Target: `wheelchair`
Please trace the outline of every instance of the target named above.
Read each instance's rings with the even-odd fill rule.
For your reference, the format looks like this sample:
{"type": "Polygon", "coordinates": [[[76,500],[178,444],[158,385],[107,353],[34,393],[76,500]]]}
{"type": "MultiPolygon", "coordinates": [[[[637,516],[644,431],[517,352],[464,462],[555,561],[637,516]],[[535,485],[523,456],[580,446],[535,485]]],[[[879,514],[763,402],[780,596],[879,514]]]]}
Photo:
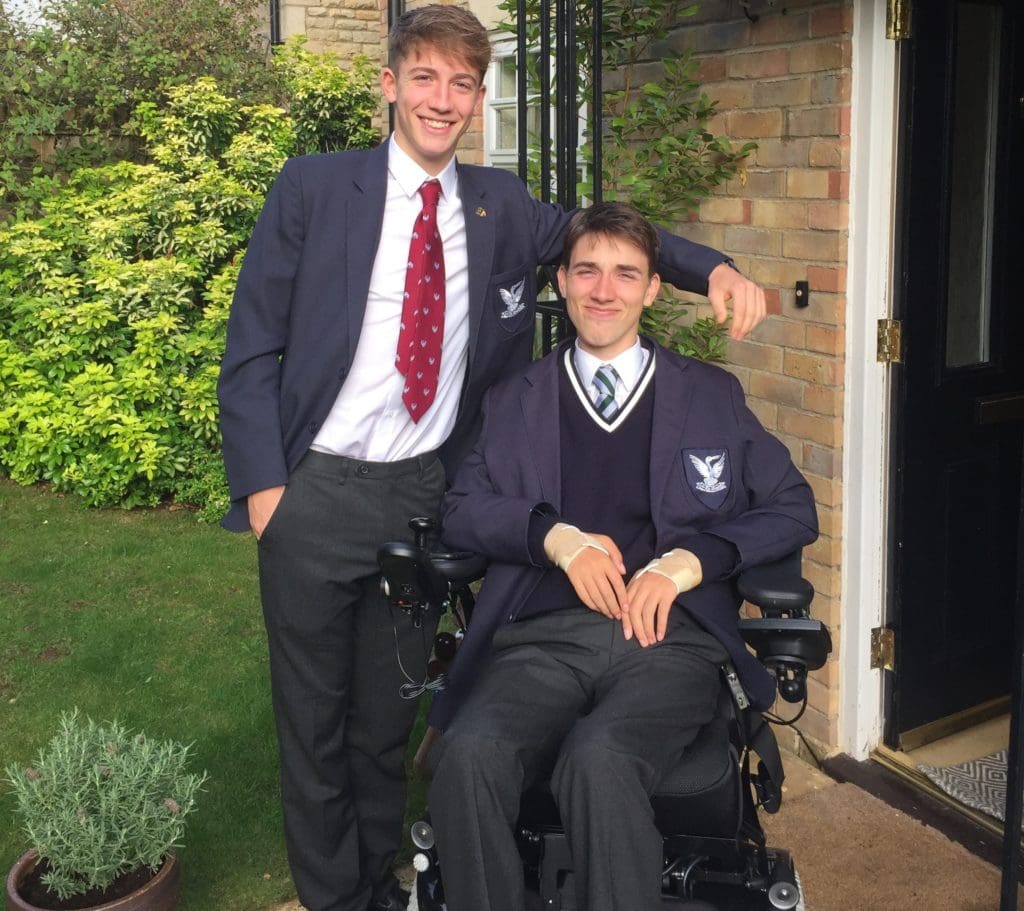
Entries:
{"type": "MultiPolygon", "coordinates": [[[[717,716],[703,728],[681,762],[662,782],[650,801],[663,839],[662,907],[688,911],[798,911],[805,907],[798,877],[789,851],[768,847],[757,811],[778,812],[784,775],[776,741],[768,722],[791,724],[800,717],[807,702],[807,672],[822,667],[833,647],[828,628],[808,615],[815,590],[801,575],[800,550],[778,562],[745,570],[736,580],[740,595],[760,610],[761,617],[739,619],[739,632],[760,661],[774,674],[782,701],[801,706],[792,718],[784,720],[754,711],[731,665],[722,666],[722,685],[717,716]]],[[[419,622],[425,612],[452,610],[458,631],[438,633],[428,673],[437,689],[473,610],[472,583],[483,577],[487,561],[477,554],[437,551],[436,523],[419,517],[410,521],[416,543],[387,543],[378,552],[383,592],[390,602],[419,622]]],[[[545,782],[529,788],[522,796],[515,836],[524,867],[530,910],[569,911],[576,908],[571,857],[553,797],[545,782]]],[[[446,911],[443,879],[428,817],[411,826],[418,907],[421,911],[446,911]]]]}

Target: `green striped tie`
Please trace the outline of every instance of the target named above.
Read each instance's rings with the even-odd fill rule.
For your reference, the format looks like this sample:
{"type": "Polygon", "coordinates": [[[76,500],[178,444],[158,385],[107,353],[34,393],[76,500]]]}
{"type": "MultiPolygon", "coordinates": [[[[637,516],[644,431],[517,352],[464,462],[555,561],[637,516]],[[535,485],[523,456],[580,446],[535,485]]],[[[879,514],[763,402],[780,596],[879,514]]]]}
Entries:
{"type": "Polygon", "coordinates": [[[620,376],[611,364],[603,364],[596,371],[592,384],[595,390],[594,405],[599,414],[606,422],[610,422],[620,410],[615,397],[616,384],[620,376]]]}

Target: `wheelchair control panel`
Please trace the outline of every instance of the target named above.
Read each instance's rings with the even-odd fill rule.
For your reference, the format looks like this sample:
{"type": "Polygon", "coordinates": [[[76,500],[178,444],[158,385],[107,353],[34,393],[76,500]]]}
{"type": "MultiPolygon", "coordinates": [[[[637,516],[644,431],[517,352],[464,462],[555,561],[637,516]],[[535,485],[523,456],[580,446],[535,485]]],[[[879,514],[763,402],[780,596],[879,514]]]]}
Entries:
{"type": "Polygon", "coordinates": [[[833,647],[828,628],[820,621],[811,618],[809,610],[814,594],[813,586],[801,576],[801,551],[796,551],[779,561],[751,568],[741,573],[737,580],[737,588],[743,598],[760,609],[763,617],[739,619],[738,626],[741,635],[763,664],[775,673],[780,696],[789,703],[801,703],[806,697],[807,671],[822,668],[833,647]]]}

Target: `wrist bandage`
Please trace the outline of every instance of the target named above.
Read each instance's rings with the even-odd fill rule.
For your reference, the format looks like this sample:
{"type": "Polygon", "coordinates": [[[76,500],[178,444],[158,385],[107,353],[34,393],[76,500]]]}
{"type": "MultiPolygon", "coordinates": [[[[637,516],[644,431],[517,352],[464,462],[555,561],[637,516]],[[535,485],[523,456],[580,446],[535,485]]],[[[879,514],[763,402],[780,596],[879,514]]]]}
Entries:
{"type": "Polygon", "coordinates": [[[594,538],[572,525],[564,523],[556,523],[546,535],[543,544],[546,556],[562,570],[566,571],[574,559],[584,550],[590,546],[608,555],[608,550],[597,542],[594,538]]]}
{"type": "Polygon", "coordinates": [[[684,549],[676,548],[651,561],[637,573],[637,577],[651,571],[666,578],[675,583],[677,595],[695,589],[702,582],[702,569],[699,559],[691,552],[684,549]]]}

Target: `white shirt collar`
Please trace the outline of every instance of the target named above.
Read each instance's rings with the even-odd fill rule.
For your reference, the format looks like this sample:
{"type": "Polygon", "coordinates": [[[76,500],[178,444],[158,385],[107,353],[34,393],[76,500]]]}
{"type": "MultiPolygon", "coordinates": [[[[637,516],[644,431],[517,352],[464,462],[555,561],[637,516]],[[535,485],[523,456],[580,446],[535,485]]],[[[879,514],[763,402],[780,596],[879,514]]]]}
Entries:
{"type": "Polygon", "coordinates": [[[426,181],[436,178],[441,184],[443,199],[452,200],[457,192],[458,179],[457,174],[457,162],[454,155],[438,175],[430,175],[401,148],[392,134],[389,140],[388,161],[389,174],[409,198],[417,197],[420,186],[426,181]]]}
{"type": "Polygon", "coordinates": [[[578,340],[574,344],[573,361],[583,388],[590,390],[597,368],[606,363],[612,364],[617,372],[625,394],[629,394],[637,383],[643,372],[650,354],[637,337],[633,346],[620,353],[610,361],[604,361],[580,348],[578,340]]]}

